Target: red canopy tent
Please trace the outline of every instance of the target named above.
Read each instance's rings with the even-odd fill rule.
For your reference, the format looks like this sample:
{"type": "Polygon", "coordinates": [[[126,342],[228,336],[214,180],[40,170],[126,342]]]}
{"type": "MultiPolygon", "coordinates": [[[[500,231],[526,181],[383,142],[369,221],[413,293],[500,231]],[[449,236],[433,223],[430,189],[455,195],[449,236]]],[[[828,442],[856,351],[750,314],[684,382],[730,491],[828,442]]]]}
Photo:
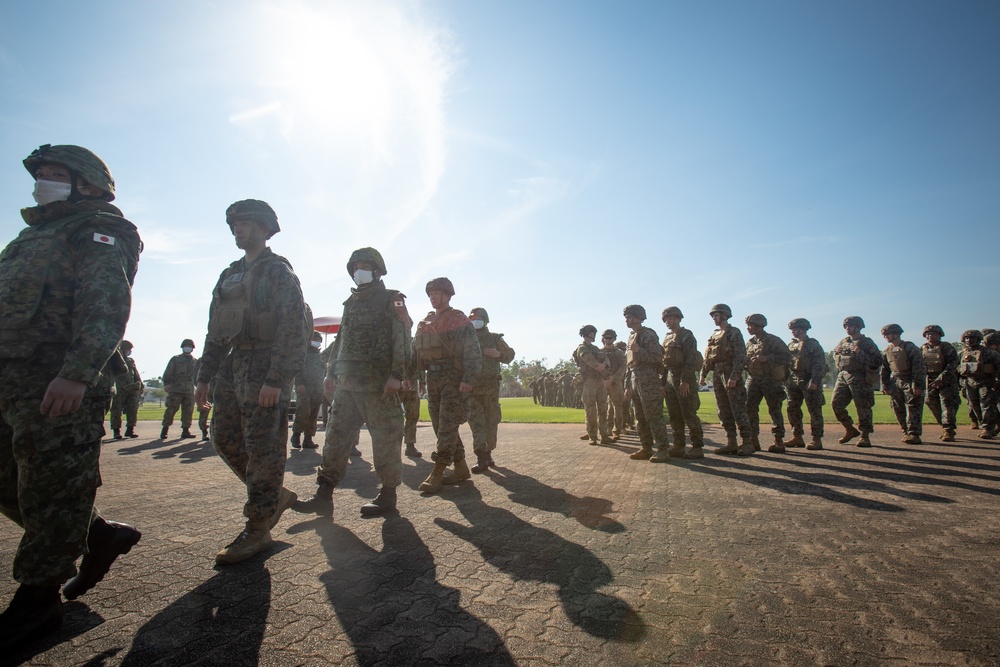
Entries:
{"type": "Polygon", "coordinates": [[[337,333],[339,330],[341,319],[339,316],[323,316],[321,317],[315,317],[313,321],[314,326],[314,330],[318,331],[325,334],[337,333]]]}

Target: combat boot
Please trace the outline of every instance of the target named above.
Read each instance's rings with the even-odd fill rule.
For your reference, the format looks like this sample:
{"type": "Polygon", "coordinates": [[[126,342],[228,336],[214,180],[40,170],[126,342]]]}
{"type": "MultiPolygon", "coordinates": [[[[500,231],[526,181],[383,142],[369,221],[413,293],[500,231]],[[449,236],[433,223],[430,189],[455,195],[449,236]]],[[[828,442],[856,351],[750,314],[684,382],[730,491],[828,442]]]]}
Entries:
{"type": "Polygon", "coordinates": [[[753,447],[754,451],[761,451],[761,448],[759,440],[759,434],[754,434],[750,436],[750,441],[753,447]]]}
{"type": "Polygon", "coordinates": [[[755,445],[754,441],[756,439],[752,436],[743,438],[742,445],[738,448],[737,453],[740,456],[752,456],[759,448],[759,444],[755,445]]]}
{"type": "Polygon", "coordinates": [[[609,435],[602,435],[600,440],[600,444],[605,445],[614,444],[615,440],[609,435]]]}
{"type": "Polygon", "coordinates": [[[68,600],[73,600],[91,589],[105,577],[114,561],[120,556],[130,551],[141,539],[141,532],[129,525],[115,522],[109,522],[99,516],[91,523],[87,539],[88,553],[83,556],[77,575],[68,581],[63,588],[63,595],[68,600]]]}
{"type": "Polygon", "coordinates": [[[443,474],[447,467],[447,463],[437,461],[435,464],[428,477],[418,486],[419,491],[431,494],[436,493],[441,489],[443,474]]]}
{"type": "Polygon", "coordinates": [[[15,593],[8,607],[0,616],[0,650],[10,658],[13,651],[58,630],[61,625],[63,617],[63,609],[58,586],[32,586],[21,584],[15,593]]]}
{"type": "Polygon", "coordinates": [[[980,426],[979,422],[972,418],[971,423],[971,430],[979,430],[980,426]]]}
{"type": "Polygon", "coordinates": [[[667,462],[671,459],[670,449],[666,447],[660,447],[653,456],[649,458],[649,462],[656,463],[667,462]]]}
{"type": "Polygon", "coordinates": [[[274,513],[271,517],[268,523],[268,529],[273,528],[278,522],[284,512],[295,504],[297,500],[297,494],[282,486],[280,491],[278,505],[274,513]]]}
{"type": "Polygon", "coordinates": [[[168,427],[164,426],[165,427],[162,427],[159,439],[164,440],[168,437],[168,427]]]}
{"type": "Polygon", "coordinates": [[[291,439],[291,447],[295,449],[301,449],[301,434],[297,432],[293,432],[291,439]]]}
{"type": "Polygon", "coordinates": [[[945,442],[954,442],[955,440],[956,431],[952,429],[946,429],[939,438],[945,442]]]}
{"type": "Polygon", "coordinates": [[[121,440],[122,438],[121,430],[119,429],[113,429],[113,439],[116,440],[121,440]]]}
{"type": "Polygon", "coordinates": [[[903,444],[912,444],[910,445],[922,444],[922,440],[918,435],[914,434],[906,434],[902,440],[903,444]]]}
{"type": "Polygon", "coordinates": [[[459,460],[454,461],[454,468],[453,472],[442,477],[442,484],[447,485],[453,485],[471,479],[471,472],[464,458],[459,460]]]}
{"type": "Polygon", "coordinates": [[[653,452],[651,446],[647,445],[642,445],[640,450],[635,452],[631,454],[629,458],[635,460],[648,460],[653,456],[653,452]]]}
{"type": "Polygon", "coordinates": [[[202,432],[202,441],[206,441],[210,440],[209,431],[204,429],[200,432],[202,432]]]}
{"type": "Polygon", "coordinates": [[[820,436],[813,436],[810,442],[806,445],[806,449],[811,450],[823,450],[822,440],[820,436]]]}
{"type": "Polygon", "coordinates": [[[411,457],[418,458],[422,457],[422,453],[416,448],[415,443],[406,443],[405,451],[405,455],[411,457]]]}
{"type": "Polygon", "coordinates": [[[801,433],[794,433],[792,438],[782,443],[786,447],[790,447],[794,448],[806,446],[801,433]]]}
{"type": "Polygon", "coordinates": [[[313,441],[312,436],[307,434],[302,442],[302,449],[318,449],[318,445],[313,441]]]}
{"type": "Polygon", "coordinates": [[[685,445],[683,440],[679,440],[671,447],[667,451],[670,457],[674,457],[683,458],[685,451],[685,445]]]}
{"type": "Polygon", "coordinates": [[[334,488],[330,483],[320,481],[312,498],[295,504],[296,511],[310,513],[314,513],[320,516],[332,516],[334,504],[333,501],[333,492],[334,488]]]}
{"type": "Polygon", "coordinates": [[[863,434],[859,430],[855,428],[853,424],[846,424],[845,427],[845,433],[838,441],[839,444],[846,444],[856,437],[863,434]]]}
{"type": "Polygon", "coordinates": [[[218,553],[215,560],[217,565],[222,566],[242,562],[271,548],[273,544],[269,529],[261,522],[254,522],[248,521],[244,530],[238,535],[236,539],[218,553]]]}
{"type": "Polygon", "coordinates": [[[133,427],[128,427],[123,435],[128,438],[138,438],[139,436],[135,433],[134,429],[134,425],[133,427]]]}
{"type": "Polygon", "coordinates": [[[360,512],[362,516],[378,516],[392,511],[396,509],[397,499],[397,492],[396,487],[389,487],[383,486],[374,500],[360,507],[360,512]]]}
{"type": "Polygon", "coordinates": [[[740,449],[737,443],[737,438],[735,434],[727,434],[727,445],[717,450],[716,453],[721,454],[736,454],[740,449]]]}
{"type": "Polygon", "coordinates": [[[189,428],[184,428],[182,432],[181,439],[191,439],[196,437],[195,435],[190,432],[189,428]]]}
{"type": "Polygon", "coordinates": [[[684,458],[686,459],[695,460],[704,458],[704,451],[702,443],[692,443],[691,449],[684,453],[684,458]]]}
{"type": "Polygon", "coordinates": [[[982,431],[978,437],[985,440],[995,438],[998,432],[997,427],[993,426],[994,427],[984,427],[982,431]]]}
{"type": "Polygon", "coordinates": [[[859,447],[872,447],[868,432],[860,431],[860,438],[856,446],[859,447]]]}
{"type": "Polygon", "coordinates": [[[768,452],[773,453],[784,453],[786,449],[781,436],[777,434],[773,434],[773,444],[768,447],[768,452]]]}
{"type": "Polygon", "coordinates": [[[471,473],[481,474],[487,471],[492,462],[491,463],[490,455],[486,452],[476,452],[477,459],[477,463],[471,467],[471,473]]]}

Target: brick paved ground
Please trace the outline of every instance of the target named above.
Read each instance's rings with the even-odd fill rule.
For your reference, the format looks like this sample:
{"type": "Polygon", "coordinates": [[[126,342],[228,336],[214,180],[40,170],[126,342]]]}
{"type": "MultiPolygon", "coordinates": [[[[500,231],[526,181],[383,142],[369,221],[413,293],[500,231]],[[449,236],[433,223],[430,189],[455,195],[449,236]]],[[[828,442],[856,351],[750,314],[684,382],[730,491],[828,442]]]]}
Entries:
{"type": "MultiPolygon", "coordinates": [[[[874,449],[840,446],[830,437],[826,451],[762,454],[746,459],[711,455],[702,461],[660,465],[629,460],[635,439],[605,448],[580,443],[580,425],[503,425],[496,470],[429,498],[415,490],[432,466],[427,459],[406,460],[398,516],[362,520],[357,508],[377,491],[367,435],[336,500],[333,520],[288,511],[273,533],[278,548],[265,557],[227,568],[214,568],[213,557],[241,528],[242,489],[206,443],[156,439],[158,423],[143,422],[138,440],[106,444],[99,504],[107,518],[135,523],[145,537],[97,589],[67,607],[63,631],[25,654],[0,658],[35,665],[543,665],[1000,664],[1000,602],[995,593],[1000,568],[1000,443],[980,441],[963,427],[955,444],[901,445],[896,427],[879,427],[874,449]]],[[[290,455],[286,484],[302,496],[312,491],[318,454],[295,452],[290,455]]],[[[5,520],[0,525],[0,569],[8,574],[19,531],[5,520]]],[[[429,454],[432,429],[420,427],[418,446],[429,454]]],[[[1,598],[8,600],[15,586],[7,576],[0,579],[1,598]]],[[[713,450],[722,439],[718,428],[708,428],[713,450]]]]}

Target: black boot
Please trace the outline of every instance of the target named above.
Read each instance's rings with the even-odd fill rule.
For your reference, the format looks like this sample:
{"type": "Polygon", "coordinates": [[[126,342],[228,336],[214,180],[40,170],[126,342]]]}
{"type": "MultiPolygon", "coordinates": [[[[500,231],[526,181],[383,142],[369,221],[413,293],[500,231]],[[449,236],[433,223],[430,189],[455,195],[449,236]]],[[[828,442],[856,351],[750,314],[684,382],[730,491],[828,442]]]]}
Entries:
{"type": "Polygon", "coordinates": [[[139,436],[135,433],[134,429],[134,425],[133,427],[128,427],[125,432],[123,436],[130,438],[138,438],[139,436]]]}
{"type": "Polygon", "coordinates": [[[15,593],[8,607],[0,616],[0,652],[9,655],[14,650],[58,630],[62,623],[63,611],[58,586],[30,586],[22,584],[15,593]]]}
{"type": "Polygon", "coordinates": [[[492,463],[491,458],[488,452],[476,452],[477,463],[470,468],[472,473],[480,474],[486,472],[492,463]]]}
{"type": "Polygon", "coordinates": [[[181,439],[188,439],[195,438],[196,436],[190,432],[189,428],[184,428],[182,432],[181,439]]]}
{"type": "Polygon", "coordinates": [[[360,511],[362,516],[377,516],[387,513],[396,509],[397,495],[396,487],[387,487],[383,486],[380,490],[376,498],[361,507],[360,511]]]}
{"type": "Polygon", "coordinates": [[[307,434],[304,439],[302,443],[302,449],[318,449],[318,445],[313,441],[312,436],[307,434]]]}
{"type": "Polygon", "coordinates": [[[416,448],[415,443],[406,443],[405,450],[405,455],[416,458],[422,457],[422,453],[416,448]]]}
{"type": "Polygon", "coordinates": [[[324,482],[320,482],[313,497],[305,501],[297,502],[292,507],[299,512],[314,513],[320,516],[332,516],[333,512],[333,501],[332,497],[334,488],[333,486],[324,482]]]}
{"type": "Polygon", "coordinates": [[[169,427],[166,426],[162,427],[159,439],[164,440],[168,437],[168,428],[169,427]]]}
{"type": "Polygon", "coordinates": [[[141,537],[141,532],[129,525],[115,522],[109,522],[99,516],[91,524],[87,542],[89,553],[83,557],[78,574],[63,587],[63,595],[68,600],[72,600],[87,592],[103,579],[112,564],[119,556],[129,552],[141,537]]]}
{"type": "Polygon", "coordinates": [[[119,429],[113,429],[113,439],[116,440],[121,440],[122,438],[121,430],[119,429]]]}
{"type": "Polygon", "coordinates": [[[203,429],[201,432],[202,432],[202,440],[205,441],[211,440],[210,439],[208,430],[203,429]]]}
{"type": "Polygon", "coordinates": [[[301,449],[301,435],[297,432],[293,432],[291,439],[291,444],[292,448],[297,449],[301,449]]]}

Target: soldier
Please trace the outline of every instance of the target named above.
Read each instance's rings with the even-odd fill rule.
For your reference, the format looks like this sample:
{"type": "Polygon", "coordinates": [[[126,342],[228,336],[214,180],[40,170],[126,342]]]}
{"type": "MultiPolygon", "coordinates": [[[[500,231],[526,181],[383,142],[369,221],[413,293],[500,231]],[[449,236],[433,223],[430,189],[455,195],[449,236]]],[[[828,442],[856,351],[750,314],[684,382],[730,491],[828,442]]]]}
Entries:
{"type": "MultiPolygon", "coordinates": [[[[209,430],[209,419],[211,411],[211,404],[202,405],[196,404],[193,406],[198,413],[198,422],[199,428],[202,434],[202,440],[206,441],[210,441],[209,430]]],[[[200,359],[195,367],[194,379],[196,381],[200,367],[200,359]]],[[[209,388],[209,397],[213,394],[211,385],[209,388]]]]}
{"type": "Polygon", "coordinates": [[[167,396],[161,430],[160,439],[166,439],[168,435],[168,430],[179,407],[181,412],[182,433],[181,439],[197,437],[190,432],[194,405],[194,385],[196,377],[198,360],[191,355],[196,346],[192,339],[184,339],[181,344],[182,353],[171,358],[163,374],[162,379],[167,396]]]}
{"type": "Polygon", "coordinates": [[[881,365],[881,354],[875,342],[860,333],[865,326],[863,319],[858,316],[848,316],[843,323],[844,328],[848,335],[838,343],[834,350],[834,357],[838,371],[832,399],[832,407],[836,418],[845,428],[845,434],[837,441],[842,445],[860,435],[857,447],[871,447],[869,434],[874,430],[872,414],[874,403],[874,384],[878,378],[878,370],[881,365]],[[851,417],[846,408],[853,400],[858,414],[858,425],[860,430],[854,426],[851,417]]]}
{"type": "Polygon", "coordinates": [[[608,399],[607,421],[612,441],[618,441],[623,433],[625,424],[624,377],[627,369],[625,353],[615,345],[617,334],[613,329],[604,330],[602,335],[603,351],[607,359],[611,375],[610,382],[606,384],[608,399]]]}
{"type": "Polygon", "coordinates": [[[576,388],[574,384],[575,375],[566,369],[562,376],[562,383],[563,407],[571,408],[577,406],[576,395],[577,395],[576,388]]]}
{"type": "Polygon", "coordinates": [[[0,252],[0,512],[24,529],[13,560],[13,576],[19,585],[6,611],[0,617],[0,654],[10,657],[15,649],[58,629],[64,616],[59,587],[67,599],[75,599],[101,581],[116,558],[136,545],[142,534],[130,526],[104,520],[93,505],[100,482],[99,459],[104,415],[110,404],[110,384],[101,382],[101,371],[122,340],[130,312],[132,286],[142,245],[134,225],[112,203],[116,186],[107,165],[90,150],[70,145],[43,145],[22,162],[35,181],[34,197],[39,206],[21,209],[27,227],[0,252]],[[78,573],[74,563],[83,554],[78,573]]]}
{"type": "Polygon", "coordinates": [[[632,399],[640,442],[640,450],[630,455],[631,459],[661,462],[669,460],[669,438],[663,416],[663,400],[660,389],[660,375],[662,364],[662,351],[658,336],[654,330],[642,325],[646,318],[646,313],[642,305],[632,304],[623,309],[626,325],[631,331],[627,345],[626,360],[625,395],[627,399],[632,399]],[[655,458],[652,449],[654,442],[660,447],[655,458]]]}
{"type": "Polygon", "coordinates": [[[755,450],[759,450],[759,407],[762,399],[766,402],[772,425],[771,431],[773,442],[768,448],[768,452],[777,453],[786,452],[783,441],[785,432],[782,407],[785,397],[784,383],[788,376],[791,357],[787,346],[782,339],[765,331],[767,320],[763,314],[755,313],[744,318],[751,337],[746,346],[748,361],[747,366],[749,377],[746,382],[747,396],[747,414],[750,424],[752,442],[755,450]]]}
{"type": "Polygon", "coordinates": [[[472,308],[469,316],[475,330],[482,355],[482,369],[477,377],[469,399],[469,425],[473,435],[473,448],[478,461],[470,470],[474,473],[482,473],[495,464],[491,455],[497,444],[498,426],[502,418],[501,407],[499,401],[500,373],[500,364],[508,364],[514,359],[515,353],[503,339],[503,334],[491,332],[488,327],[489,315],[483,307],[472,308]]]}
{"type": "Polygon", "coordinates": [[[208,407],[208,384],[214,380],[214,413],[211,436],[215,450],[246,487],[247,500],[242,511],[247,520],[241,533],[215,557],[218,566],[241,562],[272,547],[271,529],[297,496],[282,486],[287,455],[288,408],[293,379],[302,367],[313,323],[307,320],[300,285],[288,261],[268,248],[267,241],[280,230],[275,212],[266,202],[250,199],[233,203],[226,211],[226,221],[243,256],[222,272],[213,292],[207,335],[197,379],[195,403],[208,407]]]}
{"type": "Polygon", "coordinates": [[[960,405],[958,371],[959,355],[950,343],[943,342],[944,330],[938,325],[927,325],[923,331],[923,337],[928,341],[920,347],[927,373],[927,389],[925,403],[937,422],[943,429],[940,439],[946,442],[954,442],[957,426],[957,413],[960,405]]]}
{"type": "Polygon", "coordinates": [[[595,326],[588,324],[579,329],[579,335],[584,339],[573,353],[573,359],[579,368],[582,382],[582,397],[586,418],[587,436],[591,445],[597,445],[599,436],[601,445],[613,443],[608,429],[607,412],[607,384],[611,379],[610,367],[602,350],[595,345],[597,330],[595,326]]]}
{"type": "MultiPolygon", "coordinates": [[[[408,371],[408,375],[398,393],[404,413],[404,435],[405,455],[414,458],[419,458],[423,455],[416,447],[416,430],[420,415],[420,396],[426,389],[419,386],[415,364],[411,363],[408,371]]],[[[407,313],[407,333],[412,337],[412,320],[407,313]]],[[[406,295],[400,292],[399,297],[405,301],[406,295]]]]}
{"type": "Polygon", "coordinates": [[[688,330],[680,326],[683,315],[679,307],[671,306],[662,311],[662,319],[668,329],[662,343],[664,371],[662,385],[675,442],[669,453],[671,457],[681,457],[689,459],[699,459],[704,457],[703,444],[703,427],[697,412],[700,406],[698,387],[698,377],[702,364],[702,356],[698,351],[695,336],[688,330]],[[692,448],[685,454],[685,425],[690,433],[692,448]]]}
{"type": "Polygon", "coordinates": [[[119,347],[124,364],[124,372],[115,376],[115,384],[116,390],[111,409],[110,423],[115,440],[122,439],[121,427],[123,411],[126,418],[126,424],[125,437],[132,438],[138,437],[134,430],[136,425],[139,400],[143,385],[134,360],[130,357],[134,346],[130,341],[123,340],[119,347]]]}
{"type": "Polygon", "coordinates": [[[333,513],[332,493],[344,476],[352,448],[357,441],[361,426],[366,422],[371,436],[375,471],[382,483],[377,498],[361,507],[362,516],[382,515],[395,509],[402,470],[401,451],[404,421],[398,393],[409,373],[411,360],[410,318],[400,293],[385,286],[381,278],[388,273],[380,252],[367,246],[354,251],[347,262],[347,270],[357,286],[345,302],[340,328],[331,353],[325,383],[326,392],[332,395],[332,408],[323,451],[323,463],[318,473],[316,494],[305,505],[326,516],[333,513]]]}
{"type": "Polygon", "coordinates": [[[742,378],[747,359],[746,347],[740,330],[728,323],[733,313],[727,304],[716,304],[709,313],[717,327],[710,338],[704,355],[705,360],[699,381],[700,386],[706,384],[708,371],[713,371],[713,387],[715,394],[719,419],[727,434],[727,445],[717,450],[719,454],[753,455],[755,449],[751,436],[750,424],[746,409],[746,389],[742,378]],[[737,445],[737,428],[742,439],[741,446],[737,445]]]}
{"type": "Polygon", "coordinates": [[[326,373],[326,365],[320,353],[322,345],[322,334],[314,330],[311,336],[310,346],[307,350],[303,367],[294,381],[296,388],[296,406],[291,439],[291,447],[299,449],[315,449],[319,446],[312,440],[316,432],[318,415],[324,399],[324,380],[326,373]]]}
{"type": "Polygon", "coordinates": [[[460,425],[466,421],[468,412],[468,396],[472,391],[482,366],[482,355],[474,327],[464,313],[449,306],[455,292],[452,282],[444,276],[428,281],[425,290],[434,309],[419,323],[414,340],[414,359],[419,370],[426,373],[428,407],[437,440],[437,450],[432,455],[435,465],[428,477],[419,485],[419,490],[429,494],[438,492],[442,484],[454,484],[471,478],[471,473],[465,460],[465,450],[458,431],[460,425]],[[454,464],[454,473],[445,479],[444,472],[450,464],[454,464]]]}
{"type": "Polygon", "coordinates": [[[982,346],[982,333],[977,330],[966,330],[962,336],[962,342],[967,345],[961,356],[958,368],[964,390],[972,411],[978,416],[982,431],[978,436],[983,439],[993,439],[998,433],[998,415],[996,395],[996,385],[1000,368],[1000,353],[982,346]]]}
{"type": "Polygon", "coordinates": [[[786,388],[788,402],[787,409],[788,420],[793,432],[793,438],[784,442],[784,447],[805,447],[810,450],[821,450],[824,431],[824,422],[822,406],[826,403],[823,388],[823,379],[827,370],[825,353],[821,345],[816,339],[807,336],[807,332],[812,326],[806,318],[795,318],[788,325],[794,338],[788,345],[791,361],[790,368],[791,372],[786,388]],[[802,403],[806,404],[810,419],[811,439],[807,446],[803,439],[804,429],[802,403]]]}
{"type": "MultiPolygon", "coordinates": [[[[624,391],[627,387],[623,375],[623,432],[635,432],[635,414],[632,405],[632,400],[624,396],[624,391]]],[[[615,343],[615,347],[622,353],[623,357],[627,354],[627,342],[619,340],[615,343]]],[[[626,364],[626,374],[627,372],[627,362],[626,364]]]]}
{"type": "Polygon", "coordinates": [[[915,344],[901,339],[902,329],[899,324],[889,324],[882,328],[881,333],[889,344],[882,354],[881,382],[883,394],[891,396],[891,405],[898,422],[904,433],[902,440],[903,444],[921,444],[924,392],[926,388],[927,374],[922,354],[915,344]]]}
{"type": "Polygon", "coordinates": [[[549,370],[544,374],[545,404],[547,406],[556,406],[556,391],[557,383],[553,374],[549,370]]]}
{"type": "Polygon", "coordinates": [[[536,405],[540,403],[539,378],[535,378],[528,383],[528,388],[531,389],[533,402],[536,405]]]}

